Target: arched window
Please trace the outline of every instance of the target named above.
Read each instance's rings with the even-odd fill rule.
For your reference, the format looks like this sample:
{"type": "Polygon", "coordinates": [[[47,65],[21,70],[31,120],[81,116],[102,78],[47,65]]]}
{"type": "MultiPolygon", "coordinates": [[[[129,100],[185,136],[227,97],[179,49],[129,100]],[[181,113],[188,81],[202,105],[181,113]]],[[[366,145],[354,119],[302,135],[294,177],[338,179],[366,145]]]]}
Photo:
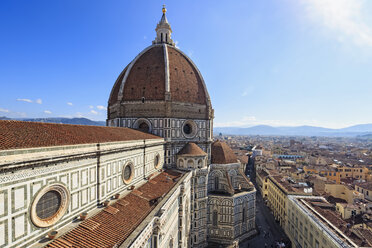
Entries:
{"type": "Polygon", "coordinates": [[[217,226],[218,220],[217,219],[218,215],[217,210],[215,210],[213,211],[212,222],[213,226],[217,226]]]}
{"type": "Polygon", "coordinates": [[[194,166],[194,161],[190,159],[191,160],[188,160],[187,164],[188,162],[188,167],[191,168],[195,167],[194,166]]]}
{"type": "Polygon", "coordinates": [[[203,162],[202,164],[202,159],[199,159],[198,162],[198,168],[202,168],[203,162]]]}
{"type": "Polygon", "coordinates": [[[161,33],[161,42],[163,42],[163,33],[161,33]]]}
{"type": "Polygon", "coordinates": [[[215,189],[216,190],[220,189],[219,188],[219,177],[216,175],[214,179],[215,189]]]}
{"type": "Polygon", "coordinates": [[[171,238],[169,242],[169,248],[173,248],[173,238],[171,238]]]}

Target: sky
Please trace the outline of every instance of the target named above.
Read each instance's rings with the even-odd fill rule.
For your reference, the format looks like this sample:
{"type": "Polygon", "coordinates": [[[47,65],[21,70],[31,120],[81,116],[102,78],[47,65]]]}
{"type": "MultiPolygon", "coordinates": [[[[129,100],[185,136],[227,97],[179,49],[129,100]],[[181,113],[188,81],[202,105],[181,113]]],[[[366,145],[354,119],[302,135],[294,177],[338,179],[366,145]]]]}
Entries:
{"type": "Polygon", "coordinates": [[[336,128],[341,128],[356,124],[372,123],[372,14],[372,1],[366,0],[268,0],[264,1],[244,0],[225,1],[207,0],[200,1],[192,0],[135,1],[113,0],[102,1],[50,0],[5,0],[0,2],[0,115],[14,118],[53,117],[85,117],[94,120],[105,120],[108,97],[116,79],[124,68],[137,54],[150,45],[155,36],[155,27],[161,16],[162,5],[167,4],[167,17],[173,31],[172,37],[178,47],[192,59],[201,71],[209,92],[215,112],[214,126],[240,126],[245,127],[262,124],[276,126],[292,126],[309,125],[336,128]]]}

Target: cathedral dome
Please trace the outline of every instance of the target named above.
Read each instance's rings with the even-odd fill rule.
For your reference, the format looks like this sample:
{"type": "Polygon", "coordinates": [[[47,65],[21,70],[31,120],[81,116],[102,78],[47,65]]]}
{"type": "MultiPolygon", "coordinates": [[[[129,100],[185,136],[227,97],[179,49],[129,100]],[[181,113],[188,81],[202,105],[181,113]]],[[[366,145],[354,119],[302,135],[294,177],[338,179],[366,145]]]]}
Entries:
{"type": "Polygon", "coordinates": [[[168,100],[176,102],[181,102],[206,105],[210,104],[208,93],[202,77],[198,69],[188,56],[174,46],[165,43],[154,44],[141,52],[121,73],[116,81],[111,93],[109,101],[109,106],[119,102],[138,101],[163,101],[168,100]]]}
{"type": "Polygon", "coordinates": [[[167,118],[190,119],[208,120],[213,119],[213,111],[207,89],[200,71],[188,56],[176,47],[171,37],[172,31],[165,14],[166,10],[163,7],[163,15],[156,27],[156,36],[152,45],[146,48],[135,57],[123,70],[118,77],[112,89],[108,103],[108,125],[119,125],[118,119],[123,118],[132,118],[136,119],[141,118],[167,118]]]}
{"type": "Polygon", "coordinates": [[[211,160],[212,164],[222,164],[237,163],[237,158],[236,156],[230,147],[225,143],[218,140],[212,144],[211,151],[211,160]]]}

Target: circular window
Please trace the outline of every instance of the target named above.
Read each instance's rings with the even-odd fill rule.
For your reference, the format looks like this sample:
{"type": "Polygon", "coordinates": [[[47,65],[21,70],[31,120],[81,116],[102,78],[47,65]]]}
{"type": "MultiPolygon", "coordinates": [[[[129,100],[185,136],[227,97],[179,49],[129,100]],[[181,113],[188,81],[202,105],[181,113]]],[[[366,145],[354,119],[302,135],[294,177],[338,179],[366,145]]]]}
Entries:
{"type": "Polygon", "coordinates": [[[139,124],[138,129],[140,131],[144,132],[149,133],[149,127],[147,123],[145,122],[143,122],[139,124]]]}
{"type": "Polygon", "coordinates": [[[59,221],[65,213],[68,207],[69,200],[70,195],[66,187],[60,184],[55,184],[41,189],[34,199],[31,208],[31,219],[34,224],[39,227],[47,227],[52,225],[59,221]]]}
{"type": "Polygon", "coordinates": [[[141,118],[137,119],[133,125],[133,128],[143,132],[150,133],[152,132],[151,123],[150,121],[144,118],[141,118]]]}
{"type": "Polygon", "coordinates": [[[128,184],[132,181],[133,175],[134,174],[133,171],[134,171],[133,168],[133,164],[131,163],[127,163],[124,167],[122,175],[123,182],[126,184],[128,184]]]}
{"type": "Polygon", "coordinates": [[[156,169],[160,167],[160,156],[161,155],[157,154],[154,159],[154,166],[156,169]]]}
{"type": "Polygon", "coordinates": [[[49,218],[56,214],[58,211],[61,205],[61,197],[60,193],[55,190],[51,190],[44,194],[37,203],[36,206],[36,211],[37,217],[44,220],[49,218]]]}
{"type": "Polygon", "coordinates": [[[188,123],[186,123],[183,128],[184,133],[187,134],[191,134],[192,130],[192,128],[190,124],[188,123]]]}
{"type": "Polygon", "coordinates": [[[197,131],[197,126],[195,122],[191,120],[186,120],[188,121],[185,121],[182,127],[182,131],[185,137],[188,138],[192,138],[196,135],[197,131]]]}

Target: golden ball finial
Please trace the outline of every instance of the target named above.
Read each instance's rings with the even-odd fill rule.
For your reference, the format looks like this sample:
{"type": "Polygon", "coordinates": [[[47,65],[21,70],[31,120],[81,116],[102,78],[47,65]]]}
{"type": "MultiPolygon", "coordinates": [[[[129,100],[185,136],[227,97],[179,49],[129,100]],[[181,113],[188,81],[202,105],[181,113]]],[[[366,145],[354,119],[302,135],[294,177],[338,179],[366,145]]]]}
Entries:
{"type": "Polygon", "coordinates": [[[164,3],[162,10],[163,14],[165,14],[167,10],[166,11],[165,5],[164,3]]]}

